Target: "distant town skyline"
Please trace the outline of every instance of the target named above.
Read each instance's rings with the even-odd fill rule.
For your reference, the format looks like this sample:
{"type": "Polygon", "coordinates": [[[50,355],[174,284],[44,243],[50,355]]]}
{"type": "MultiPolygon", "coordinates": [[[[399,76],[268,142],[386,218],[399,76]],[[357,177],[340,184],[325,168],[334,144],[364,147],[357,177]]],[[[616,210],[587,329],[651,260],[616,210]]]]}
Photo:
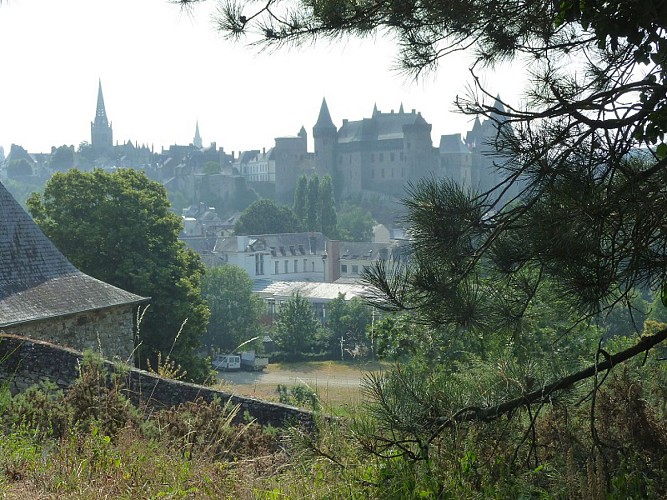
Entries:
{"type": "MultiPolygon", "coordinates": [[[[223,40],[209,20],[216,5],[208,1],[185,13],[167,0],[65,0],[59,3],[47,0],[17,0],[0,4],[0,43],[6,49],[0,62],[4,76],[0,81],[0,143],[7,153],[12,142],[32,152],[48,152],[52,146],[75,145],[90,140],[90,122],[94,119],[98,84],[101,78],[108,117],[114,128],[114,144],[130,140],[159,150],[173,144],[187,144],[193,141],[197,121],[204,146],[214,141],[228,152],[271,147],[275,137],[295,135],[304,125],[312,149],[312,131],[322,99],[326,98],[334,123],[341,127],[343,118],[358,120],[371,115],[374,104],[382,111],[416,109],[433,125],[432,140],[437,145],[440,135],[468,131],[474,118],[453,113],[455,95],[464,95],[471,80],[468,61],[462,53],[442,60],[439,70],[416,82],[392,69],[398,49],[386,38],[341,41],[260,53],[255,49],[223,40]]],[[[489,91],[513,102],[520,100],[523,84],[523,68],[515,67],[482,74],[489,91]]]]}

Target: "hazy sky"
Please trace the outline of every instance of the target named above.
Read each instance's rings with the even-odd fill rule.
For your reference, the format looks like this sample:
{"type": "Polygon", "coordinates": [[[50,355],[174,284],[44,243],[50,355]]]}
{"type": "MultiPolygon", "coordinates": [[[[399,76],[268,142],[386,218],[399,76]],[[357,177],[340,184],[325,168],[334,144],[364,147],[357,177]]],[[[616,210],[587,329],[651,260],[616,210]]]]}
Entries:
{"type": "MultiPolygon", "coordinates": [[[[204,144],[214,141],[228,152],[273,146],[273,137],[295,135],[303,124],[312,142],[312,127],[316,121],[322,98],[326,97],[334,123],[340,127],[343,117],[354,121],[369,116],[376,102],[380,111],[397,110],[402,102],[406,111],[416,108],[433,126],[432,140],[437,144],[441,134],[468,131],[472,118],[452,113],[454,96],[464,93],[471,78],[463,55],[445,59],[436,73],[417,83],[392,70],[396,50],[391,41],[385,39],[338,42],[268,53],[223,40],[215,31],[210,18],[215,5],[210,1],[196,7],[191,15],[165,0],[3,0],[0,6],[0,143],[7,153],[11,143],[20,144],[31,152],[48,152],[52,145],[75,144],[90,140],[90,122],[94,118],[98,79],[102,81],[107,114],[113,125],[114,142],[130,140],[159,148],[191,143],[197,119],[204,144]]],[[[511,101],[518,99],[521,91],[520,69],[507,70],[483,76],[490,89],[511,101]]]]}

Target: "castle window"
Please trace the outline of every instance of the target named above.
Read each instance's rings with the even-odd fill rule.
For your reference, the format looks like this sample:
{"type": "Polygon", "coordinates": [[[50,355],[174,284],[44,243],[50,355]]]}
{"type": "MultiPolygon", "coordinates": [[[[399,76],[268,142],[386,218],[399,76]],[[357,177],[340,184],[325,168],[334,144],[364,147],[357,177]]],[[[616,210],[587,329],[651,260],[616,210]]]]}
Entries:
{"type": "Polygon", "coordinates": [[[390,154],[390,160],[391,162],[395,161],[395,154],[396,153],[392,152],[390,154]]]}
{"type": "Polygon", "coordinates": [[[277,261],[275,261],[274,264],[275,265],[274,274],[279,274],[279,262],[277,261]]]}
{"type": "Polygon", "coordinates": [[[358,274],[359,271],[358,266],[359,265],[352,265],[352,273],[354,274],[358,274]]]}
{"type": "Polygon", "coordinates": [[[402,150],[399,154],[399,158],[402,162],[404,159],[404,154],[402,150]]]}
{"type": "Polygon", "coordinates": [[[288,260],[285,260],[284,263],[284,273],[288,273],[288,260]]]}
{"type": "Polygon", "coordinates": [[[294,272],[297,273],[298,271],[298,260],[295,259],[294,262],[294,272]]]}
{"type": "Polygon", "coordinates": [[[370,156],[370,162],[373,163],[375,162],[375,157],[374,153],[371,153],[370,156]]]}
{"type": "Polygon", "coordinates": [[[379,153],[379,161],[382,162],[384,161],[384,155],[383,153],[379,153]]]}
{"type": "Polygon", "coordinates": [[[341,273],[345,273],[346,275],[347,271],[347,265],[343,264],[341,266],[341,273]]]}
{"type": "Polygon", "coordinates": [[[306,272],[307,270],[307,259],[303,259],[303,271],[306,272]]]}

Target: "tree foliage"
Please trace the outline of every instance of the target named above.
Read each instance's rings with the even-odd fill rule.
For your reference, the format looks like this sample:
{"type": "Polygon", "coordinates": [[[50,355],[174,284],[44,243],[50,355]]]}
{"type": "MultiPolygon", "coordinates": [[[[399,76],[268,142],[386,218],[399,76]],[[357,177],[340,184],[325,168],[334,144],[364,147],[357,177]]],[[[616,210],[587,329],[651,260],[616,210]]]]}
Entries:
{"type": "Polygon", "coordinates": [[[211,313],[207,333],[204,340],[214,346],[221,349],[225,352],[233,352],[239,345],[260,335],[261,331],[260,319],[264,308],[263,301],[256,295],[252,293],[252,281],[246,271],[239,267],[231,265],[219,266],[207,270],[202,283],[202,294],[207,303],[211,313]]]}
{"type": "Polygon", "coordinates": [[[306,212],[305,229],[309,231],[321,231],[322,224],[321,217],[322,201],[320,197],[320,184],[318,176],[312,176],[308,182],[308,187],[306,205],[306,212]]]}
{"type": "Polygon", "coordinates": [[[297,185],[295,190],[293,206],[293,211],[298,220],[304,223],[306,219],[306,208],[308,189],[308,179],[306,175],[301,175],[297,181],[297,185]]]}
{"type": "Polygon", "coordinates": [[[140,365],[145,367],[147,358],[156,366],[158,352],[166,359],[167,354],[185,369],[191,379],[201,380],[208,374],[205,364],[195,353],[207,324],[209,311],[201,296],[200,285],[204,269],[198,255],[177,239],[183,222],[169,210],[169,203],[163,185],[148,179],[144,173],[130,169],[109,173],[98,170],[87,173],[74,169],[64,173],[56,173],[46,185],[43,195],[33,194],[28,202],[30,213],[45,233],[68,259],[83,272],[133,293],[151,298],[150,305],[142,320],[138,334],[138,356],[140,365]]]}
{"type": "Polygon", "coordinates": [[[347,205],[341,212],[337,219],[338,227],[337,232],[341,240],[348,241],[371,241],[373,234],[373,227],[375,223],[372,215],[366,210],[358,206],[351,206],[347,205]]]}
{"type": "Polygon", "coordinates": [[[281,304],[277,321],[274,326],[273,335],[274,340],[278,347],[284,352],[288,354],[295,355],[312,352],[319,342],[319,326],[318,322],[315,318],[313,308],[306,298],[297,293],[282,304],[281,304]]]}
{"type": "Polygon", "coordinates": [[[235,225],[235,234],[240,235],[255,235],[268,234],[291,233],[300,231],[300,224],[293,212],[288,206],[279,205],[268,199],[262,199],[254,202],[241,214],[235,225]]]}
{"type": "Polygon", "coordinates": [[[326,236],[333,239],[337,238],[337,216],[335,204],[333,185],[332,179],[330,175],[325,175],[320,185],[320,209],[321,231],[326,236]]]}
{"type": "Polygon", "coordinates": [[[341,344],[341,337],[343,341],[343,348],[352,351],[360,349],[365,350],[370,347],[369,338],[367,334],[367,330],[371,323],[372,317],[371,308],[358,297],[346,300],[344,293],[326,304],[326,328],[329,333],[329,348],[332,355],[337,359],[340,354],[341,344]]]}

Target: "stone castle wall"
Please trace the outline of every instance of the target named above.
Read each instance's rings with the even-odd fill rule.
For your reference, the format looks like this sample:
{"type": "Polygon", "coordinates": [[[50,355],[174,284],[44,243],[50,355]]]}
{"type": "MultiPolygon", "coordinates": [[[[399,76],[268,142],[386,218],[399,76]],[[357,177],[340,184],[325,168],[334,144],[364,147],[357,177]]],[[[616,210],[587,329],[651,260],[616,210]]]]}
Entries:
{"type": "Polygon", "coordinates": [[[133,305],[124,305],[105,309],[79,313],[57,318],[30,322],[17,325],[7,329],[9,333],[50,342],[80,351],[91,350],[95,352],[101,352],[105,358],[127,362],[131,361],[134,346],[133,333],[133,305]]]}
{"type": "MultiPolygon", "coordinates": [[[[201,398],[208,403],[217,397],[223,402],[231,399],[231,403],[241,405],[237,418],[242,419],[246,413],[264,425],[280,426],[289,423],[299,423],[307,427],[313,427],[313,413],[289,406],[231,394],[208,387],[163,378],[151,373],[123,365],[105,361],[105,366],[110,375],[115,372],[123,374],[126,394],[135,404],[155,409],[169,408],[201,398]]],[[[64,391],[78,378],[80,365],[83,356],[80,352],[56,346],[47,342],[29,339],[12,335],[2,334],[0,338],[0,380],[8,384],[11,391],[14,394],[40,382],[51,381],[64,391]]]]}

